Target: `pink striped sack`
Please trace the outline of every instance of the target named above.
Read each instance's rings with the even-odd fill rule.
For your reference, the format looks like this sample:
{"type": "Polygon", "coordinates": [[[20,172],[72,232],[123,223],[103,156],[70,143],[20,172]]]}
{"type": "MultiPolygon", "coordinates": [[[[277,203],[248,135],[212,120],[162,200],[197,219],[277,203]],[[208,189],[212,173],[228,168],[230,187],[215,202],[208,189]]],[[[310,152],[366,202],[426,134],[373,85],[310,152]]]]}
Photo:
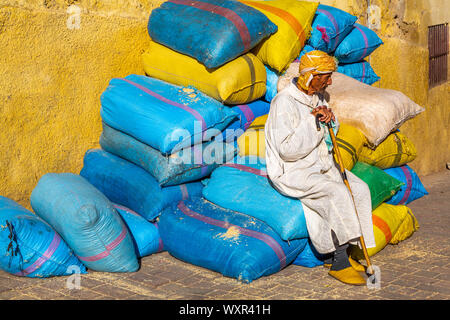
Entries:
{"type": "Polygon", "coordinates": [[[0,196],[0,269],[6,272],[19,276],[23,276],[35,278],[43,278],[55,276],[65,276],[75,273],[86,274],[86,268],[75,255],[58,233],[41,219],[14,201],[5,197],[0,196]]]}
{"type": "Polygon", "coordinates": [[[244,283],[248,283],[263,276],[267,276],[279,271],[291,263],[304,248],[308,240],[304,238],[288,242],[281,239],[275,231],[262,221],[241,213],[219,207],[200,197],[197,197],[181,201],[165,209],[161,215],[159,221],[160,233],[166,250],[175,257],[186,262],[218,272],[225,276],[235,278],[244,283]]]}
{"type": "Polygon", "coordinates": [[[32,193],[30,199],[31,205],[36,214],[56,230],[88,269],[106,272],[134,272],[138,270],[139,266],[133,242],[127,227],[110,201],[97,189],[81,176],[70,173],[48,173],[41,178],[32,193]]]}

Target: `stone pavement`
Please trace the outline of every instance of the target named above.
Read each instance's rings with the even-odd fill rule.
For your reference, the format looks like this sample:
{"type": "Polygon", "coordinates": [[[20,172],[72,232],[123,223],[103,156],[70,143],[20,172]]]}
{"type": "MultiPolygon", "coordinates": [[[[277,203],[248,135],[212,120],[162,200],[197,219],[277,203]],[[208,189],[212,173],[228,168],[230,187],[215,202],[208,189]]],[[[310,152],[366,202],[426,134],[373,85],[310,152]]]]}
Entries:
{"type": "Polygon", "coordinates": [[[106,273],[91,271],[85,275],[81,275],[80,288],[69,289],[67,283],[68,277],[57,277],[45,279],[36,279],[13,276],[0,270],[0,300],[67,299],[73,300],[102,299],[139,300],[143,299],[162,300],[265,300],[356,299],[360,300],[375,299],[411,300],[416,299],[448,300],[450,296],[450,243],[449,239],[450,211],[450,170],[424,177],[422,181],[430,194],[408,205],[419,220],[420,229],[408,239],[396,245],[389,245],[372,258],[373,264],[381,268],[381,281],[379,289],[370,289],[366,286],[356,287],[343,284],[327,275],[326,269],[321,266],[312,268],[291,265],[276,274],[258,279],[249,284],[243,284],[212,271],[182,262],[164,252],[142,258],[140,271],[133,273],[106,273]]]}

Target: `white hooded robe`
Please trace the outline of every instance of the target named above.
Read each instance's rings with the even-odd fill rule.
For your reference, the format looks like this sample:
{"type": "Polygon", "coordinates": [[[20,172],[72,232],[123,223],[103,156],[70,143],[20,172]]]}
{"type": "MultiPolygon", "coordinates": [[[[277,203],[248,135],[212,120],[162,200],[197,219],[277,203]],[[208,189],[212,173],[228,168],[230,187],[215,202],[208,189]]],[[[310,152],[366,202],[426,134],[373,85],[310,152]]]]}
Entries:
{"type": "Polygon", "coordinates": [[[267,121],[265,125],[266,149],[266,162],[268,175],[274,186],[281,194],[300,199],[303,206],[308,232],[312,243],[318,252],[323,254],[336,251],[331,232],[333,230],[340,245],[349,242],[355,245],[361,234],[361,228],[367,249],[375,246],[372,221],[372,212],[370,192],[366,183],[347,170],[347,176],[354,198],[359,218],[359,222],[356,214],[351,195],[343,181],[338,168],[334,161],[332,154],[328,149],[324,138],[327,127],[317,131],[315,118],[311,113],[313,108],[323,105],[328,106],[326,102],[320,94],[310,96],[299,90],[293,80],[285,89],[278,93],[272,101],[267,121]]]}

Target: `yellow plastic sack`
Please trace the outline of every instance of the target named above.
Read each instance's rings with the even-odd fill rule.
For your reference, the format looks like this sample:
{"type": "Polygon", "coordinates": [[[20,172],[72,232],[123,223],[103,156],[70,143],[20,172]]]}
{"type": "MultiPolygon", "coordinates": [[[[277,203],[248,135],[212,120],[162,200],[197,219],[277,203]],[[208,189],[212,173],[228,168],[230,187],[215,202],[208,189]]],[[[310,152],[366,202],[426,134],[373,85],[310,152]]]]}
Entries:
{"type": "Polygon", "coordinates": [[[265,159],[265,131],[264,133],[265,126],[268,116],[268,114],[255,118],[255,119],[244,133],[237,139],[237,143],[239,148],[239,156],[247,156],[251,155],[260,157],[265,159]]]}
{"type": "Polygon", "coordinates": [[[304,46],[305,42],[310,36],[311,29],[311,25],[319,3],[294,0],[251,1],[241,0],[241,2],[261,12],[269,18],[278,28],[277,32],[264,40],[252,50],[263,63],[271,67],[279,72],[283,72],[288,67],[291,62],[299,56],[301,50],[304,46]]]}
{"type": "Polygon", "coordinates": [[[337,143],[343,162],[345,168],[350,171],[358,160],[359,155],[366,141],[366,139],[362,132],[356,128],[346,124],[340,124],[339,130],[336,136],[337,143]]]}
{"type": "Polygon", "coordinates": [[[216,69],[208,69],[202,64],[195,59],[172,50],[153,41],[150,41],[150,45],[144,54],[142,54],[142,61],[144,69],[147,75],[176,85],[187,86],[193,86],[204,93],[225,104],[244,104],[262,97],[265,93],[266,89],[266,72],[263,64],[253,53],[248,53],[237,58],[216,69]]]}
{"type": "MultiPolygon", "coordinates": [[[[376,247],[372,248],[368,248],[368,252],[369,256],[373,256],[384,248],[388,243],[393,244],[397,244],[411,236],[419,227],[418,221],[409,208],[404,205],[392,205],[385,203],[383,203],[372,212],[372,217],[376,247]]],[[[359,259],[364,259],[363,251],[357,246],[352,247],[352,257],[359,259]]]]}
{"type": "Polygon", "coordinates": [[[395,132],[388,135],[389,136],[373,150],[366,146],[363,147],[359,155],[359,161],[384,169],[388,168],[401,166],[414,160],[418,154],[413,143],[403,134],[399,132],[395,132]]]}

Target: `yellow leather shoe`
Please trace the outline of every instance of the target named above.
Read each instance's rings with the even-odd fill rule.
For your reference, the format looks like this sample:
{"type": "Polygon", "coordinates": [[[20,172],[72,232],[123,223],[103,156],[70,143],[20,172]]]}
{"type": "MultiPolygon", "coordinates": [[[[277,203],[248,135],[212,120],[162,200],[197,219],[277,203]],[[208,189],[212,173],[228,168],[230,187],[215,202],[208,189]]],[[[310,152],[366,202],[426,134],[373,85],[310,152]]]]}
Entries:
{"type": "Polygon", "coordinates": [[[337,271],[330,270],[328,274],[338,280],[344,283],[352,285],[364,285],[366,284],[366,280],[352,267],[347,267],[347,268],[337,271]]]}
{"type": "MultiPolygon", "coordinates": [[[[352,267],[358,272],[365,272],[365,267],[361,264],[355,260],[350,257],[349,256],[349,261],[352,267]]],[[[324,264],[323,266],[328,269],[331,268],[331,264],[324,264]]]]}

